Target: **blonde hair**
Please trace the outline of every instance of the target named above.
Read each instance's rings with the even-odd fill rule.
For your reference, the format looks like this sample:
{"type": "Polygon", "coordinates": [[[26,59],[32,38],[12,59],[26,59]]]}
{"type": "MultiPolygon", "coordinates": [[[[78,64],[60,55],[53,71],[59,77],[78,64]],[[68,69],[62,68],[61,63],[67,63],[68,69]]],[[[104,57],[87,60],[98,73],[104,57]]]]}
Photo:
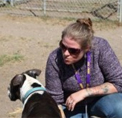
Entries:
{"type": "Polygon", "coordinates": [[[82,49],[87,49],[87,48],[92,46],[91,42],[93,38],[94,32],[92,28],[92,22],[90,18],[80,18],[82,19],[77,19],[76,22],[71,24],[64,29],[62,33],[62,41],[65,36],[70,37],[71,37],[71,39],[76,41],[81,45],[82,49]]]}

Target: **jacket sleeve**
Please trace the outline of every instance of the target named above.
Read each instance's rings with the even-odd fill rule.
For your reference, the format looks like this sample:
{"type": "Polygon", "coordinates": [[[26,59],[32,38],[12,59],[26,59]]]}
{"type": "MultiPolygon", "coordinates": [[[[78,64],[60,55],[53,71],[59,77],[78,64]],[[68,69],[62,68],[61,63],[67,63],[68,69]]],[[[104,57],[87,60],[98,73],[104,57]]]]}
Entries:
{"type": "Polygon", "coordinates": [[[45,81],[46,88],[49,93],[58,104],[63,103],[64,101],[64,96],[63,94],[61,81],[59,75],[59,69],[56,62],[56,54],[52,53],[51,53],[48,58],[46,66],[45,77],[46,80],[45,81]]]}
{"type": "Polygon", "coordinates": [[[106,40],[101,40],[104,41],[99,43],[101,44],[99,48],[100,52],[100,53],[99,61],[100,67],[102,71],[106,82],[110,82],[111,83],[115,86],[118,91],[118,92],[122,92],[122,68],[120,63],[117,57],[109,44],[106,40]]]}

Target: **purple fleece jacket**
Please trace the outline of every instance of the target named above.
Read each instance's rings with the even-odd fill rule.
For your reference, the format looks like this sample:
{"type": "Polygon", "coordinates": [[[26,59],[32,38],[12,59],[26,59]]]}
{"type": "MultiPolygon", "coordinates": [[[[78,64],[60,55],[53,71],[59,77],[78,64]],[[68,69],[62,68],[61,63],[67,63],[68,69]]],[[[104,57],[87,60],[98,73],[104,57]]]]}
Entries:
{"type": "MultiPolygon", "coordinates": [[[[105,39],[97,37],[93,37],[95,38],[92,40],[91,59],[91,73],[90,86],[93,87],[102,84],[106,82],[110,82],[111,83],[115,86],[118,91],[118,92],[122,92],[122,68],[119,62],[117,57],[107,41],[105,39]]],[[[67,65],[63,62],[62,53],[60,48],[58,48],[51,52],[50,54],[47,61],[45,76],[46,76],[46,88],[47,90],[58,104],[62,104],[65,103],[66,98],[71,94],[77,91],[81,90],[81,89],[75,77],[75,73],[71,65],[67,65]]],[[[75,66],[77,70],[78,70],[82,80],[84,88],[85,86],[86,88],[86,56],[84,56],[79,62],[75,63],[75,66]]],[[[87,103],[89,103],[96,98],[94,97],[90,98],[87,98],[87,103]]],[[[83,101],[78,104],[84,104],[84,101],[83,101]]]]}

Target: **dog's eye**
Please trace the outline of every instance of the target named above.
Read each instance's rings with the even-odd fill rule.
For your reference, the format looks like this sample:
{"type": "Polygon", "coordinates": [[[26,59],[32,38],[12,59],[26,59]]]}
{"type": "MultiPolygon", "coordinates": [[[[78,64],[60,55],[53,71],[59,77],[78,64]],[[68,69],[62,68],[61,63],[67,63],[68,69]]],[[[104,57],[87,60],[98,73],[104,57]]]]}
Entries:
{"type": "Polygon", "coordinates": [[[41,87],[41,85],[37,83],[33,83],[31,86],[34,88],[35,87],[41,87]]]}

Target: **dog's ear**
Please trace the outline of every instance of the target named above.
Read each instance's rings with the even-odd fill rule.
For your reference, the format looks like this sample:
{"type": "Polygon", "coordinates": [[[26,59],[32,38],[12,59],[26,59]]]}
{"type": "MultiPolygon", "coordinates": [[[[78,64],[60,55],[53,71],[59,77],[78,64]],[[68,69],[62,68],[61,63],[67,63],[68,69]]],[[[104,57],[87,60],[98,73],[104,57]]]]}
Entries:
{"type": "Polygon", "coordinates": [[[9,90],[11,94],[9,96],[12,101],[14,101],[18,99],[20,99],[20,89],[22,86],[26,78],[26,76],[21,74],[19,75],[14,76],[14,77],[11,81],[9,90]]]}
{"type": "Polygon", "coordinates": [[[36,69],[32,69],[30,70],[29,70],[23,73],[29,74],[28,75],[35,78],[40,75],[41,71],[42,70],[36,69]]]}
{"type": "Polygon", "coordinates": [[[17,75],[12,79],[13,83],[12,81],[13,85],[14,86],[20,86],[20,88],[23,84],[26,78],[25,75],[21,74],[17,75]]]}

